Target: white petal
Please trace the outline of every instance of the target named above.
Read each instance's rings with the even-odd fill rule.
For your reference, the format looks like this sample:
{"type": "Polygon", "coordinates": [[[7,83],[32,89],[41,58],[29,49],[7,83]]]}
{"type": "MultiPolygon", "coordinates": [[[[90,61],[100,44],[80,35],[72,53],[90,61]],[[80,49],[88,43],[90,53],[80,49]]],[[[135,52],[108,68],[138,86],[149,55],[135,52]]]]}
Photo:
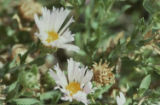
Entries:
{"type": "Polygon", "coordinates": [[[74,61],[73,65],[74,63],[73,68],[73,76],[72,74],[73,81],[74,81],[78,82],[79,76],[80,71],[79,73],[79,71],[80,63],[75,61],[74,61]]]}
{"type": "Polygon", "coordinates": [[[66,101],[69,100],[71,102],[73,98],[74,97],[70,96],[70,92],[64,89],[63,91],[64,95],[65,96],[61,97],[61,99],[66,101]]]}
{"type": "Polygon", "coordinates": [[[36,13],[34,16],[34,18],[35,22],[38,28],[40,28],[39,19],[36,13]]]}
{"type": "Polygon", "coordinates": [[[79,52],[80,48],[77,46],[70,44],[62,44],[60,45],[61,44],[57,45],[57,47],[65,49],[69,51],[72,51],[79,52]]]}
{"type": "Polygon", "coordinates": [[[62,43],[69,43],[73,41],[74,41],[74,35],[72,34],[71,33],[68,28],[61,37],[60,35],[60,39],[62,43]]]}
{"type": "Polygon", "coordinates": [[[59,80],[59,78],[55,72],[52,72],[54,71],[50,69],[49,72],[49,73],[51,76],[55,81],[56,82],[60,81],[59,80]]]}
{"type": "Polygon", "coordinates": [[[74,20],[72,16],[70,19],[63,28],[60,32],[59,34],[62,35],[65,29],[73,22],[74,22],[74,20]]]}
{"type": "Polygon", "coordinates": [[[75,79],[73,77],[74,67],[74,62],[72,58],[71,58],[67,60],[68,64],[68,78],[69,82],[71,82],[75,79]]]}
{"type": "Polygon", "coordinates": [[[92,84],[93,83],[89,82],[84,86],[83,91],[87,94],[89,94],[90,93],[95,91],[92,89],[92,84]]]}
{"type": "Polygon", "coordinates": [[[66,18],[70,12],[69,10],[61,8],[59,9],[57,9],[53,7],[52,14],[55,16],[52,16],[56,18],[54,18],[55,26],[56,26],[55,29],[57,33],[58,31],[64,22],[66,18]]]}
{"type": "MultiPolygon", "coordinates": [[[[75,76],[76,75],[75,77],[77,78],[75,80],[80,83],[81,83],[81,82],[83,79],[87,69],[89,68],[87,67],[83,67],[85,66],[80,67],[80,63],[79,66],[76,70],[75,76]]],[[[83,85],[85,84],[81,84],[81,87],[85,86],[83,85]]]]}
{"type": "MultiPolygon", "coordinates": [[[[83,79],[87,69],[89,68],[87,67],[82,67],[80,69],[79,78],[79,82],[80,84],[83,79]]],[[[83,85],[84,85],[84,84],[83,83],[83,85]]]]}
{"type": "Polygon", "coordinates": [[[73,94],[73,99],[74,99],[83,103],[86,105],[88,105],[89,101],[87,99],[87,95],[83,92],[80,91],[78,92],[74,95],[73,94]]]}
{"type": "Polygon", "coordinates": [[[61,86],[64,88],[68,85],[66,77],[64,73],[64,72],[61,71],[58,64],[53,68],[55,69],[58,76],[59,77],[61,86]]]}
{"type": "Polygon", "coordinates": [[[90,71],[88,70],[85,75],[81,82],[81,84],[85,84],[84,85],[89,82],[92,78],[93,77],[93,73],[90,69],[90,71]]]}
{"type": "Polygon", "coordinates": [[[120,91],[120,96],[118,96],[116,97],[117,105],[124,105],[126,101],[124,94],[121,92],[120,91]]]}
{"type": "Polygon", "coordinates": [[[67,101],[67,100],[71,102],[72,101],[72,97],[70,96],[66,96],[68,95],[61,97],[62,100],[67,101]]]}

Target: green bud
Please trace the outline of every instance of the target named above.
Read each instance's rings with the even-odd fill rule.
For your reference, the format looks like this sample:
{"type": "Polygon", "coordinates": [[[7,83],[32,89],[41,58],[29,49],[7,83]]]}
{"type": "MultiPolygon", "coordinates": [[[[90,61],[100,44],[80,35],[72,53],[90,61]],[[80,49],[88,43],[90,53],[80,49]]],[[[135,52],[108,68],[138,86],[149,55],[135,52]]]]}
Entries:
{"type": "Polygon", "coordinates": [[[20,73],[20,78],[19,76],[20,80],[19,78],[20,82],[20,84],[25,88],[38,88],[37,85],[39,81],[38,80],[38,76],[31,72],[23,71],[24,72],[20,73]]]}

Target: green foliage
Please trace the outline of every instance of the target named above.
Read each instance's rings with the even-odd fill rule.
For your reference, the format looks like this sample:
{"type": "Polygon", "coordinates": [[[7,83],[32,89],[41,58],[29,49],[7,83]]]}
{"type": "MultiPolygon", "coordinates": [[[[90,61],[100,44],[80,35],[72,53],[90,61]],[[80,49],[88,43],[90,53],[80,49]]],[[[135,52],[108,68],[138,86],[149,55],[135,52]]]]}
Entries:
{"type": "Polygon", "coordinates": [[[114,67],[113,72],[116,79],[114,84],[107,85],[98,87],[94,85],[97,89],[93,93],[88,96],[91,105],[116,105],[116,97],[121,90],[125,93],[126,101],[125,105],[158,105],[160,101],[160,89],[159,87],[160,73],[160,1],[158,0],[35,0],[42,5],[51,9],[54,5],[57,9],[61,7],[71,9],[71,15],[73,15],[75,22],[69,26],[72,33],[75,34],[75,45],[80,46],[80,51],[77,53],[72,53],[57,49],[43,46],[40,40],[33,39],[33,35],[35,31],[35,22],[24,19],[20,14],[19,11],[20,0],[1,0],[0,4],[0,72],[0,104],[5,103],[11,105],[52,105],[50,104],[59,105],[83,105],[83,104],[74,100],[73,102],[66,102],[61,100],[62,93],[58,90],[53,89],[56,84],[55,82],[48,73],[48,69],[53,67],[58,60],[62,68],[66,68],[66,58],[72,57],[78,61],[92,69],[93,62],[106,61],[110,64],[108,65],[114,67]],[[27,51],[22,54],[13,55],[13,47],[17,44],[22,44],[27,47],[27,51]],[[21,25],[24,27],[29,27],[33,30],[31,31],[20,30],[18,22],[12,18],[17,13],[21,21],[21,25]],[[49,52],[55,58],[52,63],[46,60],[46,57],[49,52]],[[6,98],[1,100],[1,93],[6,98]],[[34,59],[27,63],[29,57],[34,59]],[[1,88],[4,84],[6,89],[1,89],[1,88]],[[1,67],[1,61],[3,65],[1,67]]]}
{"type": "Polygon", "coordinates": [[[159,0],[144,0],[143,5],[144,7],[147,11],[148,12],[151,14],[151,18],[153,19],[154,25],[153,29],[159,29],[160,27],[160,20],[159,22],[160,13],[159,8],[160,10],[160,4],[159,0]]]}
{"type": "Polygon", "coordinates": [[[109,88],[113,85],[108,85],[106,86],[100,87],[97,89],[96,90],[93,96],[95,98],[102,97],[103,94],[109,90],[109,88]]]}

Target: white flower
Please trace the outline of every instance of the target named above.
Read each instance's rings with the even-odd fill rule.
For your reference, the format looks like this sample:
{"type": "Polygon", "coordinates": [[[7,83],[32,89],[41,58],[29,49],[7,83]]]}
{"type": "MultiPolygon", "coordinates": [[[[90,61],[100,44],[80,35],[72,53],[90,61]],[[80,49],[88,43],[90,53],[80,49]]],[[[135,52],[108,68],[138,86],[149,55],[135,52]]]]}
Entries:
{"type": "Polygon", "coordinates": [[[74,41],[74,36],[68,28],[69,25],[74,21],[73,18],[70,18],[66,24],[65,24],[63,28],[62,25],[70,12],[69,10],[61,8],[62,9],[57,9],[53,7],[52,11],[51,11],[44,7],[43,9],[42,7],[42,15],[39,19],[36,13],[35,17],[35,21],[37,26],[39,30],[39,33],[35,33],[35,34],[41,41],[45,46],[61,48],[68,50],[76,51],[77,52],[79,51],[79,47],[75,46],[76,45],[68,44],[73,41],[74,41]],[[60,31],[61,26],[62,28],[60,31]]]}
{"type": "Polygon", "coordinates": [[[57,72],[52,72],[54,71],[50,70],[50,74],[56,82],[57,86],[55,89],[59,89],[64,93],[64,97],[62,97],[62,100],[67,100],[72,101],[74,99],[83,103],[86,105],[90,102],[87,99],[87,95],[95,90],[92,87],[91,81],[93,74],[91,70],[87,70],[89,69],[86,67],[80,67],[80,63],[78,62],[73,61],[73,59],[69,59],[68,62],[68,76],[66,77],[63,71],[60,70],[58,63],[54,68],[54,70],[57,72]]]}
{"type": "Polygon", "coordinates": [[[124,105],[126,101],[124,94],[122,92],[118,93],[121,95],[116,97],[117,105],[124,105]]]}

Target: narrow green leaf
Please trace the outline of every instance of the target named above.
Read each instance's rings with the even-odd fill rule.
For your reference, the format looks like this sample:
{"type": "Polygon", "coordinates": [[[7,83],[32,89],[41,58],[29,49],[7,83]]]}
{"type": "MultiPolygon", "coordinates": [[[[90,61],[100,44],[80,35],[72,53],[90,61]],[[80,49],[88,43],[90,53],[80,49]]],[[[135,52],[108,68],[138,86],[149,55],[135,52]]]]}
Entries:
{"type": "Polygon", "coordinates": [[[19,99],[14,99],[13,102],[14,102],[18,105],[30,105],[37,104],[37,105],[41,102],[39,100],[31,98],[17,98],[19,99]]]}
{"type": "Polygon", "coordinates": [[[40,99],[41,100],[47,100],[53,98],[53,97],[56,93],[53,91],[49,92],[48,92],[41,94],[40,99]]]}

